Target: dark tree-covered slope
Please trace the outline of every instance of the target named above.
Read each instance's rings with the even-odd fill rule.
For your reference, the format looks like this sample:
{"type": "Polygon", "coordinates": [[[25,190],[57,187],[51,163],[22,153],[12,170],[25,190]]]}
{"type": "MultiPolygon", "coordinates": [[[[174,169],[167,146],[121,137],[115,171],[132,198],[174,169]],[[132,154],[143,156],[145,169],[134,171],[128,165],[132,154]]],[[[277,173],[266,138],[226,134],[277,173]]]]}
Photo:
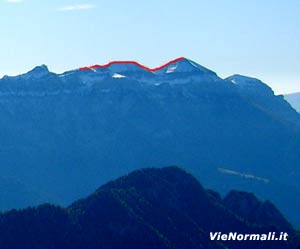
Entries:
{"type": "MultiPolygon", "coordinates": [[[[224,201],[214,192],[205,190],[196,179],[179,168],[173,167],[158,169],[142,169],[104,185],[87,198],[78,201],[66,208],[62,208],[50,205],[44,205],[19,211],[11,211],[0,215],[0,249],[55,249],[59,248],[70,249],[139,249],[199,249],[239,249],[243,248],[260,249],[294,249],[298,240],[295,232],[272,204],[268,206],[258,201],[254,196],[246,197],[248,193],[231,194],[224,201]],[[222,242],[210,241],[209,232],[265,233],[265,232],[289,232],[289,241],[260,242],[256,241],[232,241],[222,242]],[[263,212],[270,215],[253,221],[248,215],[229,205],[234,197],[234,203],[241,203],[250,198],[259,206],[264,206],[263,212]]],[[[257,212],[256,206],[248,205],[248,211],[257,212]]]]}

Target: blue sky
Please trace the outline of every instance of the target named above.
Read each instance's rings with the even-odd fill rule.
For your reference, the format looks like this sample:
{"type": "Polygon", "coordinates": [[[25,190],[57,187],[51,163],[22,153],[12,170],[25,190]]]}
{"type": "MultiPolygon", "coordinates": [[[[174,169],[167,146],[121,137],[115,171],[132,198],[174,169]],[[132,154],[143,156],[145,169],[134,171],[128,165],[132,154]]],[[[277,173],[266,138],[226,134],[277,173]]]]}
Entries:
{"type": "Polygon", "coordinates": [[[37,65],[47,64],[51,71],[60,72],[92,64],[103,64],[112,60],[136,60],[143,64],[152,67],[158,66],[169,60],[182,56],[189,58],[215,71],[222,77],[237,73],[260,78],[271,86],[277,93],[300,92],[300,0],[279,1],[275,0],[253,1],[241,0],[212,0],[208,1],[196,0],[154,0],[150,1],[132,0],[92,0],[88,1],[78,0],[0,0],[0,75],[13,75],[27,71],[37,65]]]}

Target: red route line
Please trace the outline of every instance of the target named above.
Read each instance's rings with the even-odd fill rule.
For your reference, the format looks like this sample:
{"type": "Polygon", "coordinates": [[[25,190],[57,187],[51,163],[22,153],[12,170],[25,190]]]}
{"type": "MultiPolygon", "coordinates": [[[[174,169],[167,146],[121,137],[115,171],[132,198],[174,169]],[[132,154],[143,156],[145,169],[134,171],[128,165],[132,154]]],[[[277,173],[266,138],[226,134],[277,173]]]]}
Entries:
{"type": "Polygon", "coordinates": [[[162,69],[165,67],[169,66],[169,65],[185,59],[185,57],[179,57],[179,58],[172,60],[166,63],[161,66],[154,68],[152,68],[152,69],[141,64],[135,61],[113,61],[103,65],[95,65],[87,67],[82,67],[78,69],[82,70],[88,70],[97,69],[106,68],[114,64],[133,64],[141,68],[151,72],[157,71],[162,69]]]}

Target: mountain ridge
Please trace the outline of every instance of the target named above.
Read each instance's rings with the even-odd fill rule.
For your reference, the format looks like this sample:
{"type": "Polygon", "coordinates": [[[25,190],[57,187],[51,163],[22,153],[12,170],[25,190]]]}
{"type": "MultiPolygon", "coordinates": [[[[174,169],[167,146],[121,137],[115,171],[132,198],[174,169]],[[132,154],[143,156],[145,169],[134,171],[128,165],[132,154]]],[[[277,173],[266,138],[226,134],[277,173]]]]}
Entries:
{"type": "MultiPolygon", "coordinates": [[[[258,96],[255,91],[248,91],[220,78],[214,74],[181,70],[177,73],[163,73],[169,69],[165,68],[162,74],[154,74],[144,70],[116,74],[108,69],[92,70],[72,70],[63,74],[47,73],[41,77],[7,77],[0,80],[0,151],[1,175],[14,178],[31,190],[39,190],[38,196],[44,197],[43,201],[65,205],[87,194],[99,184],[138,168],[141,165],[183,165],[206,185],[224,194],[232,189],[252,191],[262,199],[271,199],[293,223],[299,225],[300,217],[297,211],[300,207],[300,186],[298,182],[300,157],[298,152],[300,144],[299,114],[280,96],[262,94],[258,96]],[[224,172],[240,172],[233,174],[225,174],[224,172]],[[220,167],[231,171],[220,171],[220,167]],[[257,179],[269,179],[261,182],[257,179]]],[[[4,210],[11,207],[5,200],[0,201],[0,207],[4,210]]],[[[21,203],[16,199],[16,207],[24,207],[28,202],[21,203]]],[[[31,204],[41,203],[39,198],[32,197],[31,204]]],[[[40,76],[39,67],[36,76],[40,76]]]]}
{"type": "MultiPolygon", "coordinates": [[[[176,166],[163,168],[148,168],[137,170],[106,184],[99,188],[92,194],[85,198],[75,202],[66,208],[45,204],[38,207],[19,210],[13,210],[0,215],[0,248],[5,249],[59,248],[72,249],[118,249],[142,248],[149,249],[195,249],[199,248],[214,249],[233,249],[246,248],[261,249],[265,248],[274,249],[294,249],[299,242],[299,237],[296,231],[291,228],[280,227],[282,217],[272,216],[264,224],[264,217],[260,220],[252,221],[230,209],[228,202],[226,207],[221,199],[213,198],[211,193],[206,190],[194,177],[176,166]],[[239,233],[248,233],[289,232],[289,241],[210,241],[210,232],[220,231],[225,233],[234,232],[232,229],[239,233]],[[271,221],[272,226],[267,224],[271,221]]],[[[249,211],[256,212],[250,205],[249,211]]]]}
{"type": "Polygon", "coordinates": [[[96,65],[84,67],[80,67],[79,70],[86,70],[107,68],[115,64],[133,64],[139,67],[148,71],[153,72],[158,71],[172,64],[187,59],[184,57],[178,57],[178,58],[171,60],[168,62],[160,66],[152,68],[146,66],[136,61],[131,61],[127,60],[121,61],[112,61],[102,65],[96,65]]]}

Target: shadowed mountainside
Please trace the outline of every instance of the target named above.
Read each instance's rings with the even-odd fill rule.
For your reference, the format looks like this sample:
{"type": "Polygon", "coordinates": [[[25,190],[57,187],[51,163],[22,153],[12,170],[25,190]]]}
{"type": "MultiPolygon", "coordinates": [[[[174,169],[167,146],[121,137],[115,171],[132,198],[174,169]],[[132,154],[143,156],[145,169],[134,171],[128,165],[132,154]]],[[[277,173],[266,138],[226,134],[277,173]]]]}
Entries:
{"type": "MultiPolygon", "coordinates": [[[[217,193],[204,189],[195,178],[176,167],[169,167],[160,169],[142,169],[104,185],[87,198],[76,202],[67,208],[62,208],[49,205],[44,205],[19,211],[11,211],[0,215],[0,249],[28,249],[39,248],[48,249],[53,248],[76,249],[115,249],[119,248],[126,249],[142,248],[149,249],[159,248],[164,249],[191,249],[195,248],[218,249],[237,249],[244,248],[261,249],[265,248],[274,249],[294,249],[298,241],[296,233],[272,204],[268,206],[258,201],[254,196],[249,197],[258,205],[264,206],[264,213],[271,214],[265,219],[263,215],[253,223],[247,214],[240,213],[236,208],[230,208],[231,201],[234,197],[234,203],[242,203],[245,199],[249,199],[248,193],[232,193],[223,201],[217,193]],[[210,241],[209,232],[236,232],[243,233],[289,232],[289,241],[262,241],[210,241]],[[286,227],[281,227],[282,223],[286,227]],[[272,215],[275,211],[276,215],[272,215]]],[[[247,209],[251,212],[257,212],[256,207],[249,205],[247,209]]]]}
{"type": "Polygon", "coordinates": [[[0,196],[9,196],[10,203],[0,199],[0,207],[4,209],[11,208],[15,202],[15,208],[46,202],[50,202],[65,205],[89,193],[100,184],[139,168],[141,164],[147,166],[183,165],[208,187],[225,193],[232,189],[243,190],[253,192],[263,199],[271,199],[294,224],[300,224],[300,184],[298,180],[300,176],[300,115],[261,81],[242,76],[233,76],[225,80],[219,78],[217,74],[188,59],[182,59],[152,73],[134,64],[117,63],[105,68],[86,70],[75,70],[59,74],[49,72],[46,66],[40,66],[25,74],[14,77],[5,76],[0,81],[0,174],[7,179],[13,179],[35,194],[27,195],[27,199],[21,199],[13,193],[0,189],[0,196]]]}

